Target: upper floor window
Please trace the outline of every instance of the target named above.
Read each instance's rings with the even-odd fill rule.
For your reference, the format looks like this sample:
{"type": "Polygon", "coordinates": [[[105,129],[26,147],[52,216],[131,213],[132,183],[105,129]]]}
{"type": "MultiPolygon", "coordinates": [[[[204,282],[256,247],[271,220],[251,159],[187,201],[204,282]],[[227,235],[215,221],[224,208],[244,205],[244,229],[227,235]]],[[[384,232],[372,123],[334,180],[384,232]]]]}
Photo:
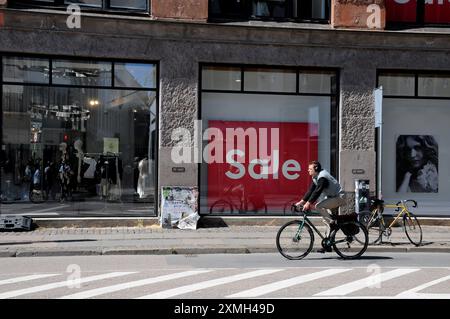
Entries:
{"type": "Polygon", "coordinates": [[[12,0],[8,2],[13,6],[39,7],[66,8],[68,5],[75,4],[80,6],[81,10],[105,11],[138,12],[145,12],[145,13],[149,11],[149,0],[12,0]]]}
{"type": "Polygon", "coordinates": [[[219,19],[245,19],[278,20],[287,20],[321,22],[328,22],[330,15],[330,4],[331,0],[209,0],[209,17],[219,19]]]}
{"type": "Polygon", "coordinates": [[[386,0],[387,23],[402,23],[417,24],[421,25],[426,24],[450,24],[450,0],[386,0]]]}

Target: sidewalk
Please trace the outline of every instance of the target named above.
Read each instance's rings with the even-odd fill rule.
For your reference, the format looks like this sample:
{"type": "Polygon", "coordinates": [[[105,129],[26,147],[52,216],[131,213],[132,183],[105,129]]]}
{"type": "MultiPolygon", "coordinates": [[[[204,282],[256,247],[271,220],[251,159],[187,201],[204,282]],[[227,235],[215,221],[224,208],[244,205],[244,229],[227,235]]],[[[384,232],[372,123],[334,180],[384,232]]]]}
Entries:
{"type": "MultiPolygon", "coordinates": [[[[88,255],[165,254],[202,254],[225,253],[270,253],[277,252],[275,240],[279,226],[233,226],[202,228],[195,230],[163,229],[156,225],[141,227],[109,227],[87,228],[41,228],[28,232],[0,232],[0,257],[60,256],[88,255]]],[[[422,246],[418,247],[410,244],[401,227],[394,228],[389,241],[385,238],[381,245],[369,246],[368,252],[443,252],[450,253],[450,226],[425,226],[423,228],[423,239],[422,246]]],[[[320,240],[316,238],[315,247],[319,248],[320,240]]],[[[324,230],[324,226],[319,226],[320,231],[324,230]]]]}

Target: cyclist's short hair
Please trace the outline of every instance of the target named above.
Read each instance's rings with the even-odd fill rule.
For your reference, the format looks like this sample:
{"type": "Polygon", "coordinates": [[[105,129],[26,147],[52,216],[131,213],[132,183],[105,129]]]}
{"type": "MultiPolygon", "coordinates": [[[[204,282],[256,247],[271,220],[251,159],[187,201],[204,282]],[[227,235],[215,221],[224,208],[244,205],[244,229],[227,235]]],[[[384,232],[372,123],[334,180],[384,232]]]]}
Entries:
{"type": "Polygon", "coordinates": [[[320,172],[322,169],[320,162],[319,162],[315,160],[314,160],[310,162],[309,161],[309,165],[313,165],[315,172],[320,172]]]}

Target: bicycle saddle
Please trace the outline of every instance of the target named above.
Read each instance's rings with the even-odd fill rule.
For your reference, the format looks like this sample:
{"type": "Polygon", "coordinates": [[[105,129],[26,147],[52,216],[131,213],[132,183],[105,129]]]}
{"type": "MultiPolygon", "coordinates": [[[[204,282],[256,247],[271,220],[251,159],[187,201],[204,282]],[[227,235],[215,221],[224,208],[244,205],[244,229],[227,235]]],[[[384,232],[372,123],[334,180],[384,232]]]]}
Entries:
{"type": "Polygon", "coordinates": [[[385,201],[380,199],[374,198],[373,198],[370,200],[371,204],[371,205],[376,206],[382,205],[384,202],[385,201]]]}

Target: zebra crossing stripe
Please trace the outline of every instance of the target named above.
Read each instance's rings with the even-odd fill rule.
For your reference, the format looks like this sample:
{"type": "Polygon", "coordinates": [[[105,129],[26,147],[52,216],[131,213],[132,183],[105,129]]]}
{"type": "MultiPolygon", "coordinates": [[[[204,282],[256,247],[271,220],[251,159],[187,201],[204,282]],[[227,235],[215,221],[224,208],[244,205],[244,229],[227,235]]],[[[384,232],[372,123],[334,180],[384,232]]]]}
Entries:
{"type": "Polygon", "coordinates": [[[165,281],[172,280],[195,275],[208,272],[212,270],[198,270],[194,271],[186,271],[184,272],[144,279],[105,287],[89,290],[82,292],[61,297],[60,299],[83,299],[97,296],[115,292],[127,289],[161,282],[165,281]]]}
{"type": "MultiPolygon", "coordinates": [[[[70,280],[66,280],[64,281],[58,282],[37,286],[29,288],[11,291],[0,294],[0,299],[11,298],[34,293],[68,286],[75,283],[70,280]]],[[[75,282],[81,284],[94,281],[123,276],[135,273],[133,272],[114,272],[110,273],[82,278],[75,282]]]]}
{"type": "Polygon", "coordinates": [[[434,298],[443,298],[447,299],[450,295],[448,294],[424,294],[420,293],[420,295],[418,292],[429,287],[433,286],[437,284],[445,281],[450,280],[450,275],[449,275],[421,285],[409,290],[403,292],[397,295],[396,297],[401,298],[410,298],[417,297],[421,298],[425,297],[434,298]]]}
{"type": "Polygon", "coordinates": [[[159,299],[168,298],[192,292],[225,284],[231,283],[242,280],[261,276],[270,274],[284,270],[282,269],[266,269],[264,270],[258,270],[236,275],[224,277],[207,281],[201,282],[194,284],[183,286],[151,294],[141,297],[136,299],[159,299]]]}
{"type": "Polygon", "coordinates": [[[314,295],[315,296],[343,296],[354,292],[380,283],[384,281],[388,280],[408,274],[421,270],[419,269],[396,269],[394,270],[376,275],[372,275],[363,279],[355,281],[324,291],[314,295]]]}
{"type": "Polygon", "coordinates": [[[243,298],[258,297],[267,294],[296,285],[312,281],[318,279],[330,276],[349,271],[350,269],[328,269],[326,270],[312,273],[312,274],[303,275],[273,283],[261,286],[234,294],[225,297],[227,298],[243,298]]]}
{"type": "Polygon", "coordinates": [[[54,276],[56,276],[59,274],[43,274],[39,275],[31,275],[13,278],[8,279],[0,281],[0,285],[4,285],[9,284],[16,283],[38,279],[46,278],[54,276]]]}

